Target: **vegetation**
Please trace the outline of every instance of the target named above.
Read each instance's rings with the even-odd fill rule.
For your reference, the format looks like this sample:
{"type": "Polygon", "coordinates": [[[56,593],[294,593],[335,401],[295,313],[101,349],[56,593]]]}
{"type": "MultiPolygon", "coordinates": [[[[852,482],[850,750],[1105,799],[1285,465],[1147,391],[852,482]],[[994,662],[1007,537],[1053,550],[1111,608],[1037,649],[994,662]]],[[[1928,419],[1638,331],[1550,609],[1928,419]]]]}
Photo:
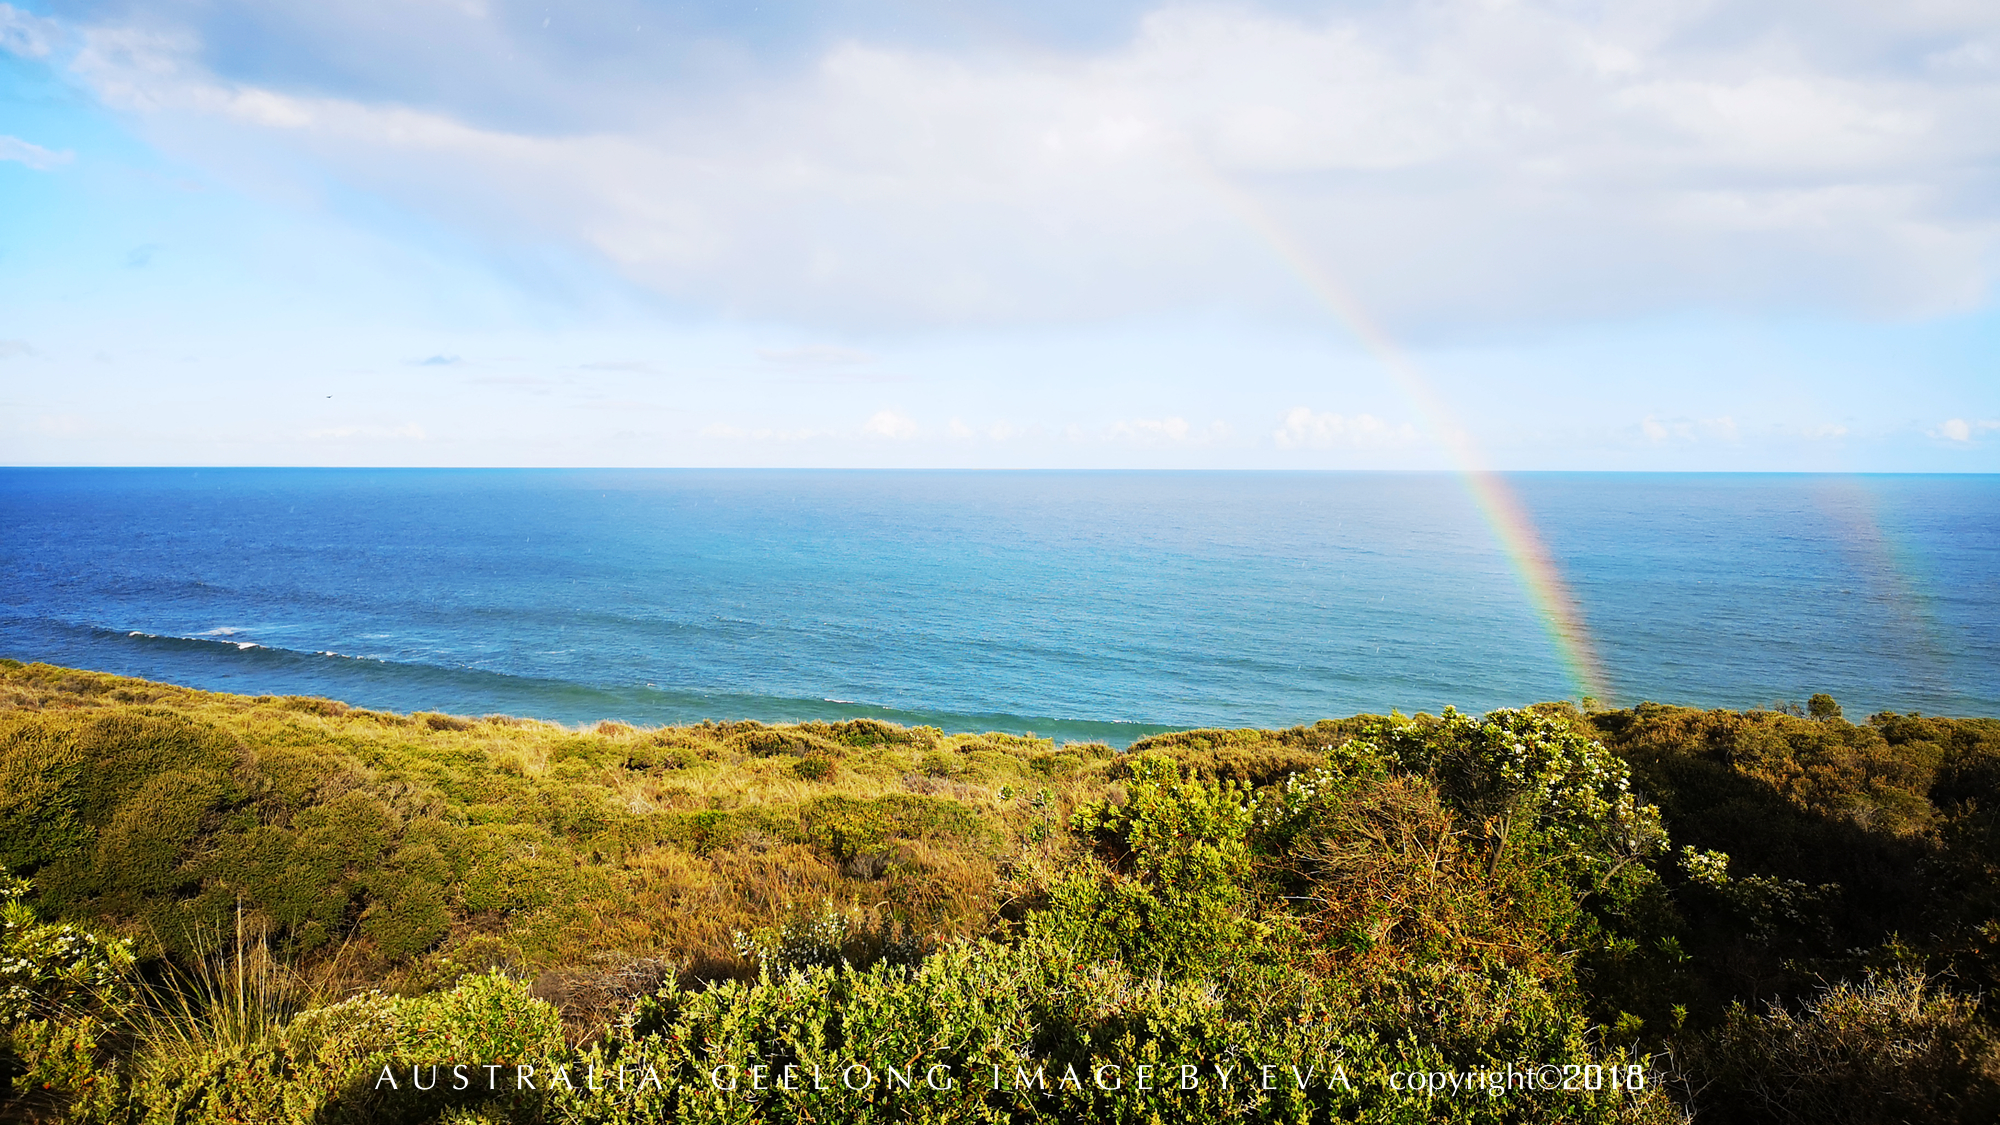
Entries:
{"type": "Polygon", "coordinates": [[[1129,749],[868,722],[571,728],[515,718],[383,714],[312,698],[227,696],[48,666],[0,665],[0,1062],[11,1078],[0,1117],[94,1122],[1165,1121],[1591,1122],[1990,1121],[2000,1117],[2000,1045],[1985,996],[2000,970],[2000,722],[1882,714],[1850,724],[1830,697],[1771,711],[1581,710],[1563,703],[1483,716],[1362,716],[1283,731],[1188,731],[1143,740],[1129,749]]]}

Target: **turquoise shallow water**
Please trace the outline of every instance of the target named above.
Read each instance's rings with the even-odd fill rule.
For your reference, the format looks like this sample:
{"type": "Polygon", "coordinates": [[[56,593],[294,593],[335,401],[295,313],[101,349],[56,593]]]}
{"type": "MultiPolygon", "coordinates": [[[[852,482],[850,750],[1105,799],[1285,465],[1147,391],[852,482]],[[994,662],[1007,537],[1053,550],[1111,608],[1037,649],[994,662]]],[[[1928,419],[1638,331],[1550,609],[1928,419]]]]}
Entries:
{"type": "MultiPolygon", "coordinates": [[[[365,706],[659,723],[710,718],[788,719],[859,716],[1125,742],[1151,730],[1198,725],[1283,725],[1363,711],[1490,707],[1578,695],[1512,571],[1455,477],[1437,474],[799,472],[778,471],[87,470],[0,469],[0,653],[237,692],[323,694],[365,706]]],[[[1854,716],[1880,709],[2000,716],[2000,477],[1526,474],[1510,477],[1579,599],[1619,704],[1641,700],[1748,707],[1830,690],[1854,716]]]]}

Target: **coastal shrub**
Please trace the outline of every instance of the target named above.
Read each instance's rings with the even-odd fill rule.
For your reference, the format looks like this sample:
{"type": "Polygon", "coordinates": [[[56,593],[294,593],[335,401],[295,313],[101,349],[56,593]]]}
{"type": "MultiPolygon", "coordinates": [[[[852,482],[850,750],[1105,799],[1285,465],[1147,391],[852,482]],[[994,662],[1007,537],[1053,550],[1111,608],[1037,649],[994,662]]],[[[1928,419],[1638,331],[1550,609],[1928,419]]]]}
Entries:
{"type": "Polygon", "coordinates": [[[73,924],[42,921],[25,901],[31,884],[0,867],[0,1113],[17,1080],[25,1096],[79,1097],[99,1081],[108,1058],[101,1041],[115,1032],[133,1003],[128,980],[135,961],[128,943],[98,935],[73,924]]]}
{"type": "Polygon", "coordinates": [[[884,961],[896,964],[913,964],[921,959],[925,943],[918,935],[885,916],[872,923],[859,907],[839,907],[829,900],[822,900],[815,909],[793,909],[775,925],[732,934],[735,951],[745,962],[755,965],[764,980],[810,969],[865,968],[884,961]]]}
{"type": "Polygon", "coordinates": [[[145,1059],[125,1099],[78,1114],[82,1120],[194,1123],[257,1122],[272,1125],[358,1125],[441,1121],[467,1112],[523,1121],[536,1120],[537,1093],[513,1085],[518,1073],[546,1073],[549,1061],[562,1061],[566,1050],[556,1009],[530,995],[525,983],[485,973],[424,997],[398,998],[372,992],[301,1012],[250,1040],[179,1044],[145,1059]]]}
{"type": "Polygon", "coordinates": [[[815,797],[799,808],[801,839],[835,859],[847,860],[864,853],[878,851],[895,838],[948,838],[974,848],[991,845],[991,832],[974,809],[954,799],[896,792],[867,801],[840,795],[815,797]]]}
{"type": "Polygon", "coordinates": [[[1354,739],[1344,744],[1312,768],[1294,771],[1256,795],[1252,818],[1258,847],[1265,855],[1281,857],[1294,849],[1301,835],[1305,834],[1360,787],[1387,777],[1391,763],[1373,743],[1354,739]]]}
{"type": "Polygon", "coordinates": [[[2000,906],[2000,837],[1983,828],[1992,790],[1980,763],[2000,750],[2000,725],[1986,719],[1954,720],[1881,713],[1860,724],[1764,711],[1734,712],[1642,704],[1630,710],[1593,714],[1589,723],[1625,761],[1680,843],[1731,856],[1732,895],[1665,870],[1680,924],[1667,927],[1686,960],[1677,972],[1687,987],[1672,1002],[1686,1007],[1693,1027],[1715,1024],[1732,1001],[1803,1003],[1828,980],[1855,979],[1871,964],[1869,950],[1916,938],[1932,968],[1955,971],[1967,986],[1985,989],[2000,984],[2000,962],[1979,935],[2000,906]]]}
{"type": "Polygon", "coordinates": [[[1563,721],[1524,710],[1498,709],[1477,720],[1447,707],[1440,717],[1375,722],[1367,734],[1399,768],[1428,776],[1457,814],[1480,828],[1490,867],[1497,871],[1511,847],[1526,846],[1545,864],[1557,866],[1578,886],[1593,891],[1606,890],[1622,871],[1643,871],[1643,861],[1659,853],[1667,841],[1658,809],[1632,792],[1629,767],[1601,744],[1563,721]]]}
{"type": "MultiPolygon", "coordinates": [[[[45,864],[76,855],[136,791],[159,783],[158,776],[175,771],[228,775],[237,763],[236,745],[224,731],[154,707],[75,715],[19,713],[0,723],[0,863],[32,873],[45,864]]],[[[54,889],[44,881],[44,893],[87,896],[88,887],[54,889]]],[[[142,806],[163,796],[158,788],[140,797],[142,806]]],[[[72,869],[64,879],[88,880],[88,871],[72,869]]]]}
{"type": "Polygon", "coordinates": [[[1158,752],[1173,755],[1192,776],[1213,780],[1232,780],[1258,787],[1282,783],[1287,775],[1320,767],[1328,753],[1353,738],[1368,725],[1368,715],[1345,720],[1323,720],[1315,724],[1280,730],[1198,730],[1151,735],[1133,742],[1129,754],[1158,752]]]}
{"type": "Polygon", "coordinates": [[[407,876],[389,883],[392,889],[377,891],[375,903],[360,919],[360,932],[374,940],[381,956],[392,959],[412,957],[433,947],[448,931],[451,919],[445,895],[437,885],[419,878],[407,876]]]}
{"type": "MultiPolygon", "coordinates": [[[[38,925],[128,937],[144,972],[112,971],[102,994],[196,1000],[185,1045],[96,998],[16,1021],[7,1041],[34,1058],[39,1103],[9,1113],[110,1121],[1147,1120],[1671,1121],[1662,1090],[1416,1097],[1386,1085],[1390,1072],[1498,1073],[1530,1063],[1643,1065],[1668,1049],[1703,1120],[1748,1076],[1831,1058],[1855,1076],[1906,1068],[1906,1085],[1983,1090],[1988,1018],[1968,998],[2000,980],[2000,722],[1882,714],[1854,724],[1837,715],[1545,706],[1484,716],[1358,717],[1283,730],[1186,732],[1141,740],[1133,752],[1008,734],[951,734],[866,720],[784,727],[722,722],[661,730],[399,717],[277,697],[247,699],[31,665],[0,665],[0,852],[33,875],[38,925]],[[407,1071],[487,1048],[516,1067],[659,1066],[660,1089],[410,1091],[407,1071]],[[185,982],[215,961],[201,937],[238,918],[269,941],[247,961],[297,985],[253,1034],[185,982]],[[667,991],[623,1013],[630,990],[562,1018],[506,973],[593,979],[638,958],[667,991]],[[871,1061],[873,1090],[754,1091],[750,1066],[871,1061]],[[1212,1062],[1344,1069],[1352,1084],[1311,1093],[1220,1088],[1212,1062]],[[1188,1091],[1136,1090],[1138,1064],[1176,1075],[1192,1059],[1203,1079],[1188,1091]],[[1915,1007],[1869,994],[1916,971],[1938,972],[1915,1007]],[[922,1089],[925,1060],[948,1061],[961,1086],[922,1089]],[[1096,1089],[1089,1067],[1123,1065],[1122,1091],[1096,1089]],[[744,1085],[715,1091],[708,1069],[726,1062],[744,1085]],[[403,1069],[400,1088],[376,1087],[386,1063],[403,1069]]],[[[1815,1120],[1823,1087],[1766,1084],[1743,1120],[1815,1120]]],[[[1968,1121],[1973,1110],[1933,1098],[1922,1114],[1968,1121]]]]}
{"type": "Polygon", "coordinates": [[[1081,752],[1066,748],[1061,751],[1035,755],[1026,760],[1029,770],[1038,775],[1049,778],[1068,777],[1078,772],[1088,760],[1081,752]]]}
{"type": "Polygon", "coordinates": [[[1328,802],[1310,824],[1294,833],[1286,849],[1271,858],[1268,867],[1280,874],[1309,931],[1317,937],[1317,959],[1322,972],[1352,972],[1370,963],[1403,964],[1434,957],[1457,963],[1475,963],[1498,953],[1525,959],[1537,945],[1517,908],[1536,899],[1496,894],[1484,856],[1466,847],[1454,821],[1426,779],[1400,776],[1363,783],[1328,802]]]}
{"type": "Polygon", "coordinates": [[[1226,749],[1317,749],[1344,741],[1351,736],[1349,721],[1328,719],[1311,726],[1301,726],[1283,730],[1271,730],[1255,728],[1208,728],[1167,732],[1145,736],[1133,742],[1130,748],[1131,753],[1169,753],[1179,756],[1198,755],[1226,749]]]}
{"type": "Polygon", "coordinates": [[[1012,946],[986,941],[953,943],[914,967],[881,964],[864,971],[817,967],[756,983],[731,982],[695,992],[671,986],[637,1004],[631,1019],[574,1058],[576,1070],[622,1077],[625,1087],[550,1094],[543,1110],[561,1122],[712,1121],[839,1122],[1220,1121],[1665,1122],[1675,1119],[1656,1083],[1644,1089],[1415,1097],[1391,1086],[1391,1073],[1507,1074],[1502,1061],[1532,1058],[1644,1069],[1630,1056],[1593,1054],[1574,1020],[1488,989],[1481,1004],[1464,1002],[1482,989],[1437,978],[1406,990],[1433,1024],[1414,1032],[1390,1002],[1376,1009],[1381,1025],[1353,1018],[1353,1005],[1306,980],[1246,987],[1136,973],[1117,963],[1081,964],[1060,941],[1034,938],[1012,946]]]}
{"type": "Polygon", "coordinates": [[[1947,759],[1981,745],[2000,745],[2000,730],[1990,742],[1981,735],[1983,720],[1935,720],[1883,714],[1860,726],[1837,718],[1814,720],[1773,712],[1702,711],[1644,703],[1631,711],[1593,715],[1591,721],[1610,736],[1608,743],[1637,767],[1693,759],[1719,764],[1735,776],[1762,781],[1800,812],[1869,830],[1908,837],[1925,829],[1933,808],[1928,791],[1947,759]]]}
{"type": "Polygon", "coordinates": [[[779,755],[816,755],[827,758],[839,758],[847,747],[831,738],[800,727],[770,728],[753,725],[753,729],[746,730],[729,738],[725,744],[731,751],[755,757],[769,757],[779,755]]]}
{"type": "Polygon", "coordinates": [[[1774,1003],[1761,1012],[1735,1004],[1720,1028],[1691,1040],[1681,1058],[1699,1120],[1704,1123],[1792,1122],[1831,1125],[1888,1125],[1906,1122],[1970,1123],[2000,1120],[2000,1042],[1979,1018],[1975,1000],[1940,989],[1917,973],[1907,971],[1884,977],[1871,976],[1858,983],[1838,982],[1792,1010],[1774,1003]]]}
{"type": "Polygon", "coordinates": [[[794,730],[842,745],[857,748],[900,746],[914,746],[925,747],[937,744],[944,737],[938,728],[925,726],[905,727],[872,719],[854,719],[834,723],[808,722],[797,724],[794,730]]]}
{"type": "Polygon", "coordinates": [[[191,848],[205,819],[234,795],[227,779],[215,771],[166,770],[147,779],[117,809],[98,832],[95,881],[108,890],[155,894],[198,885],[199,875],[187,868],[191,848]]]}
{"type": "Polygon", "coordinates": [[[1118,961],[1142,970],[1181,975],[1203,972],[1256,947],[1266,935],[1251,916],[1248,887],[1252,858],[1247,837],[1253,818],[1251,793],[1236,784],[1183,779],[1178,763],[1164,756],[1142,755],[1134,760],[1125,803],[1094,802],[1074,813],[1072,828],[1096,844],[1105,863],[1081,865],[1050,887],[1048,910],[1034,920],[1035,928],[1089,960],[1118,961]]]}

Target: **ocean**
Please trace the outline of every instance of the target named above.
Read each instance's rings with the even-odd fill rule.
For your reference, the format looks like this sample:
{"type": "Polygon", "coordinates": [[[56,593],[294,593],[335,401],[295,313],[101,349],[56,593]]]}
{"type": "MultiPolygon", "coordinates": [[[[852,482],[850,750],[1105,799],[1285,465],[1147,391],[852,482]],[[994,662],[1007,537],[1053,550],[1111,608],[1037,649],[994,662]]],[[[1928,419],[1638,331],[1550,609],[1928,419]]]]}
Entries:
{"type": "MultiPolygon", "coordinates": [[[[1454,474],[1391,473],[141,469],[0,469],[0,654],[240,693],[322,695],[373,708],[655,724],[749,718],[771,721],[857,717],[1124,743],[1153,731],[1199,726],[1283,726],[1360,712],[1485,709],[1582,695],[1509,558],[1454,474]]],[[[1546,473],[1507,476],[1569,588],[1603,669],[1605,702],[1763,707],[1829,691],[1854,718],[1877,710],[2000,716],[2000,476],[1546,473]]]]}

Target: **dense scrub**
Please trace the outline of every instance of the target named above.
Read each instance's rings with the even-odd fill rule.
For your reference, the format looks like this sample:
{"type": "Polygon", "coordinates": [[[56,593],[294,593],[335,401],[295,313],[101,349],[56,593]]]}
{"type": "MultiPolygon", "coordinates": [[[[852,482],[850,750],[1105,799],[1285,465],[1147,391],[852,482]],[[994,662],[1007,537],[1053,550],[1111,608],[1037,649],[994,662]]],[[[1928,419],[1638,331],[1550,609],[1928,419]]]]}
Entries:
{"type": "Polygon", "coordinates": [[[2000,1055],[1981,996],[2000,969],[2000,723],[1884,715],[1852,725],[1824,698],[1805,713],[1546,707],[1486,716],[1358,717],[1284,731],[1188,731],[1111,748],[872,723],[569,729],[521,719],[377,714],[318,699],[224,696],[51,667],[0,664],[0,863],[9,871],[0,955],[0,1025],[16,1072],[11,1112],[97,1121],[1682,1121],[1987,1121],[2000,1111],[2000,1055]]]}
{"type": "Polygon", "coordinates": [[[2000,981],[2000,721],[1880,714],[1859,725],[1844,720],[1832,700],[1820,696],[1821,719],[1779,712],[1707,712],[1651,705],[1590,716],[1590,728],[1632,767],[1636,784],[1657,803],[1681,853],[1680,861],[1660,868],[1677,916],[1671,922],[1677,972],[1657,959],[1646,972],[1653,986],[1627,997],[1657,1019],[1678,1002],[1706,1020],[1735,1000],[1756,1004],[1804,999],[1826,980],[1861,981],[1870,970],[1912,969],[1949,980],[1962,992],[1987,993],[2000,981]]]}

